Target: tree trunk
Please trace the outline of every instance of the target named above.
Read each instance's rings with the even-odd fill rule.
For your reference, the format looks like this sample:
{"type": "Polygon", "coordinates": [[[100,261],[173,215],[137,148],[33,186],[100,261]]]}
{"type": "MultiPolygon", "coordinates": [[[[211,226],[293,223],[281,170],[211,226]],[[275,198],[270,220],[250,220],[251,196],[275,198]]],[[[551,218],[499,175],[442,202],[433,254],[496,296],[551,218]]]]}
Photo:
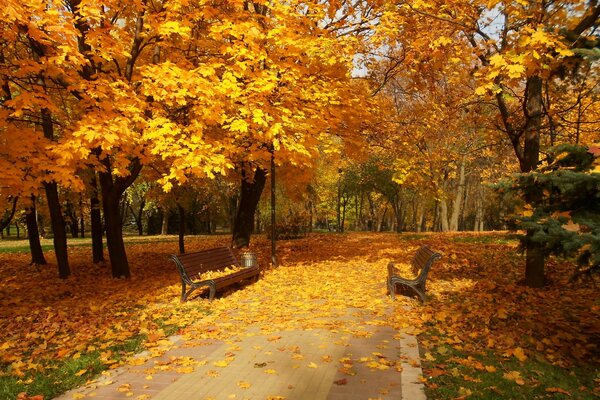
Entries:
{"type": "Polygon", "coordinates": [[[179,219],[179,235],[178,239],[179,247],[179,253],[184,255],[185,251],[184,241],[185,229],[185,210],[182,206],[178,204],[177,207],[178,207],[179,219]]]}
{"type": "Polygon", "coordinates": [[[439,203],[439,207],[440,211],[439,216],[441,224],[441,231],[443,232],[447,232],[449,231],[448,218],[448,210],[447,203],[445,199],[441,199],[439,203]]]}
{"type": "Polygon", "coordinates": [[[52,231],[53,231],[53,240],[59,275],[60,278],[65,279],[71,274],[68,259],[67,238],[64,219],[61,211],[58,193],[58,188],[56,182],[51,182],[49,183],[44,183],[47,201],[50,214],[52,231]]]}
{"type": "Polygon", "coordinates": [[[169,210],[167,209],[163,209],[163,216],[161,228],[161,235],[167,235],[168,233],[168,228],[169,210]]]}
{"type": "Polygon", "coordinates": [[[79,235],[79,226],[76,213],[74,209],[73,205],[70,200],[67,200],[65,210],[65,214],[68,219],[68,224],[72,239],[73,238],[77,238],[79,235]]]}
{"type": "Polygon", "coordinates": [[[462,203],[464,195],[465,187],[465,157],[463,156],[460,161],[459,168],[459,177],[457,189],[455,197],[453,202],[451,214],[449,224],[449,231],[458,231],[459,225],[459,219],[462,208],[462,203]]]}
{"type": "MultiPolygon", "coordinates": [[[[529,172],[535,170],[539,162],[540,138],[540,133],[543,109],[542,96],[542,79],[538,75],[528,78],[526,89],[526,98],[525,109],[527,120],[524,135],[524,156],[521,162],[521,172],[529,172]]],[[[543,251],[537,243],[529,243],[526,248],[526,268],[525,275],[526,285],[530,287],[542,287],[545,282],[544,259],[543,251]]],[[[527,235],[534,234],[530,230],[527,235]]]]}
{"type": "Polygon", "coordinates": [[[106,158],[103,162],[107,171],[99,173],[99,180],[102,193],[102,203],[106,228],[107,247],[111,264],[112,276],[116,278],[128,278],[131,276],[123,239],[121,213],[120,205],[123,192],[134,182],[142,168],[139,159],[133,160],[130,169],[130,175],[126,177],[112,177],[110,161],[106,158]]]}
{"type": "MultiPolygon", "coordinates": [[[[525,282],[527,286],[534,288],[544,287],[545,282],[544,264],[545,260],[543,249],[536,243],[528,243],[526,247],[526,259],[525,282]]],[[[528,232],[529,235],[532,232],[528,232]]]]}
{"type": "Polygon", "coordinates": [[[242,174],[241,191],[241,195],[238,210],[234,222],[232,239],[234,247],[239,248],[247,247],[250,242],[250,237],[253,231],[254,225],[254,215],[263,190],[266,182],[266,175],[267,171],[257,166],[252,181],[245,179],[245,173],[242,174]]]}
{"type": "Polygon", "coordinates": [[[31,257],[31,264],[43,265],[47,265],[44,255],[40,241],[39,231],[37,221],[37,211],[35,201],[35,196],[31,196],[32,204],[26,211],[26,222],[28,234],[28,239],[30,247],[31,257]]]}
{"type": "MultiPolygon", "coordinates": [[[[68,277],[71,273],[68,260],[67,239],[65,223],[61,209],[58,192],[58,187],[56,181],[45,182],[44,185],[50,215],[53,234],[53,241],[57,262],[59,277],[64,279],[68,277]]],[[[49,110],[45,108],[41,110],[42,126],[44,137],[54,142],[54,129],[51,114],[49,110]]]]}
{"type": "Polygon", "coordinates": [[[94,176],[91,182],[92,194],[90,199],[90,203],[91,213],[90,211],[91,225],[92,251],[94,265],[95,264],[105,261],[103,253],[103,232],[99,198],[98,197],[98,191],[96,177],[94,176]]]}
{"type": "Polygon", "coordinates": [[[422,214],[421,212],[420,228],[419,232],[426,232],[427,230],[427,221],[426,214],[425,205],[423,205],[422,214]]]}
{"type": "Polygon", "coordinates": [[[145,202],[146,201],[142,200],[139,210],[137,214],[136,223],[138,230],[139,237],[143,235],[143,210],[145,206],[145,202]]]}
{"type": "Polygon", "coordinates": [[[10,225],[10,223],[12,220],[16,211],[18,200],[18,196],[16,197],[11,198],[12,204],[9,210],[5,211],[1,218],[0,219],[0,233],[3,232],[6,227],[10,225]]]}

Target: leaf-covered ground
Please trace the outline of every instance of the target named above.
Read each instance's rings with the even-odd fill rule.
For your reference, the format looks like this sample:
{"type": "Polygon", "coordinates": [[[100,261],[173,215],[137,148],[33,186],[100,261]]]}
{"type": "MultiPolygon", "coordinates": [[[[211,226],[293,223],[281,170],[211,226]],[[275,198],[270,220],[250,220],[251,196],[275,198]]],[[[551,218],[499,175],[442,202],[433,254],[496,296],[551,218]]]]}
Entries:
{"type": "MultiPolygon", "coordinates": [[[[133,275],[131,280],[112,280],[108,267],[91,265],[90,247],[71,248],[71,263],[75,273],[67,280],[58,279],[53,264],[38,269],[28,265],[29,254],[0,253],[0,352],[3,377],[15,376],[26,384],[36,379],[34,373],[47,374],[62,361],[80,358],[91,352],[99,352],[101,362],[112,367],[125,362],[127,354],[115,350],[115,345],[142,334],[147,348],[155,350],[173,326],[185,327],[178,332],[189,338],[225,338],[241,334],[250,327],[257,327],[265,333],[298,328],[342,329],[361,335],[360,325],[340,325],[337,321],[350,308],[363,309],[360,323],[392,326],[397,329],[419,334],[427,375],[435,378],[454,375],[461,379],[478,380],[477,374],[493,373],[516,385],[535,384],[535,380],[518,371],[518,366],[533,361],[553,365],[566,371],[573,366],[597,367],[600,360],[599,288],[591,282],[567,283],[574,267],[569,263],[552,259],[548,264],[549,285],[542,289],[529,289],[519,284],[523,273],[523,257],[515,253],[516,245],[501,235],[409,235],[352,233],[346,234],[312,235],[303,239],[279,242],[278,247],[280,267],[266,272],[259,282],[213,300],[197,299],[180,305],[180,283],[174,265],[167,257],[178,250],[175,241],[127,245],[133,275]],[[421,244],[428,244],[443,254],[443,259],[434,266],[428,281],[429,302],[424,305],[400,296],[393,303],[385,294],[386,265],[389,261],[406,262],[421,244]],[[491,357],[506,361],[505,371],[477,357],[491,357]],[[468,366],[474,372],[466,377],[448,365],[468,366]]],[[[188,251],[228,244],[229,236],[191,237],[187,241],[188,251]]],[[[252,243],[261,264],[266,266],[270,258],[268,242],[259,237],[252,243]]],[[[591,384],[580,389],[582,393],[599,394],[591,384]]],[[[546,387],[553,396],[561,387],[546,387]]],[[[460,395],[471,396],[468,388],[460,395]]],[[[438,383],[429,381],[434,391],[438,383]]],[[[81,369],[81,375],[91,372],[81,369]]]]}

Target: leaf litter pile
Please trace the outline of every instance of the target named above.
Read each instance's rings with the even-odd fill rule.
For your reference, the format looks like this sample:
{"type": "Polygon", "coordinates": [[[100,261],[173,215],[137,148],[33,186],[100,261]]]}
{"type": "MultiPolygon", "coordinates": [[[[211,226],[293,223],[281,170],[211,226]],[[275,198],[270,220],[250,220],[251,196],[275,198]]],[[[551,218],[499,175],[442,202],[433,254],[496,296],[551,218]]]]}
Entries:
{"type": "MultiPolygon", "coordinates": [[[[356,336],[369,335],[363,325],[389,325],[397,330],[422,336],[427,348],[449,346],[466,354],[494,353],[523,362],[532,356],[566,369],[573,364],[598,365],[600,340],[598,293],[600,289],[591,282],[567,283],[574,267],[571,263],[552,259],[547,263],[549,285],[542,289],[530,289],[519,284],[523,276],[524,258],[516,253],[516,245],[493,240],[453,240],[479,237],[475,235],[430,234],[414,237],[391,234],[352,233],[337,235],[311,235],[305,238],[278,243],[279,268],[267,270],[259,281],[217,297],[212,303],[202,297],[180,304],[180,281],[174,265],[166,256],[176,252],[176,243],[130,244],[128,251],[132,272],[131,280],[111,279],[108,267],[91,265],[90,248],[72,248],[70,259],[76,273],[67,280],[57,279],[54,264],[37,269],[28,265],[29,254],[0,254],[0,341],[1,373],[26,379],[34,372],[44,373],[58,361],[78,357],[88,352],[99,351],[101,361],[112,368],[124,364],[140,364],[140,358],[128,358],[111,351],[111,347],[136,335],[144,335],[149,357],[160,355],[170,346],[163,327],[170,325],[184,327],[178,333],[189,339],[211,339],[224,340],[243,335],[250,328],[258,328],[265,336],[279,331],[311,329],[340,330],[356,336]],[[444,255],[433,267],[428,280],[429,301],[424,305],[399,295],[393,303],[386,294],[386,265],[393,260],[403,268],[421,244],[427,244],[444,255]],[[357,309],[355,321],[343,324],[338,322],[348,311],[357,309]]],[[[187,249],[192,251],[228,244],[228,236],[188,238],[187,249]]],[[[262,266],[270,259],[268,242],[258,236],[252,246],[262,266]]],[[[181,372],[192,372],[193,364],[181,359],[175,367],[181,372]]],[[[518,371],[507,371],[504,378],[519,382],[518,371]]],[[[476,364],[469,356],[464,363],[476,364]]]]}

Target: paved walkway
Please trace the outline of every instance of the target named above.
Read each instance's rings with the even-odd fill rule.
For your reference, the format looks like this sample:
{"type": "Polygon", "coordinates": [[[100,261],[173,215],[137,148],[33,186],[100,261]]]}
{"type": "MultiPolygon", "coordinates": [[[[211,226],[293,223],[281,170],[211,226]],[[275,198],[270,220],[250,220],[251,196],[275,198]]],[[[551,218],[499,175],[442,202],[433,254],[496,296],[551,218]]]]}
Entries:
{"type": "Polygon", "coordinates": [[[180,337],[171,337],[172,348],[159,357],[147,359],[141,357],[131,365],[106,373],[95,382],[64,394],[59,400],[90,398],[100,399],[209,400],[249,399],[254,400],[342,400],[395,399],[423,400],[425,397],[420,379],[421,373],[416,339],[409,335],[400,335],[388,326],[362,326],[361,334],[353,335],[327,330],[284,331],[266,335],[250,330],[242,337],[228,342],[184,340],[180,337]]]}

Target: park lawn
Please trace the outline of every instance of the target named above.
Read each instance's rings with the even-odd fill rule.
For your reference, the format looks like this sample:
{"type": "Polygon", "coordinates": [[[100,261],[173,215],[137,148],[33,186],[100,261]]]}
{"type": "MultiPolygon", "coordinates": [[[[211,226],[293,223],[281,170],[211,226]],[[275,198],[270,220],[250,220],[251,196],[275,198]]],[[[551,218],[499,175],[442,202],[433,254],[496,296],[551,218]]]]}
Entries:
{"type": "MultiPolygon", "coordinates": [[[[516,243],[502,234],[389,234],[355,233],[310,235],[302,239],[278,243],[279,269],[267,271],[259,282],[211,301],[200,299],[181,304],[179,277],[168,255],[178,252],[174,240],[127,244],[132,273],[131,280],[111,279],[109,267],[91,265],[89,247],[71,247],[72,278],[58,280],[54,264],[38,268],[28,265],[28,253],[0,253],[0,347],[1,353],[0,398],[13,398],[20,392],[51,397],[83,383],[105,369],[132,362],[131,355],[145,349],[155,356],[168,349],[167,336],[176,332],[190,338],[226,339],[242,334],[252,324],[267,333],[288,329],[340,329],[338,324],[328,323],[347,307],[365,309],[366,324],[389,324],[400,331],[419,334],[427,391],[430,398],[552,398],[556,397],[597,398],[599,383],[598,289],[588,282],[566,283],[574,266],[553,258],[548,265],[549,286],[535,291],[518,284],[523,275],[523,257],[515,253],[516,243]],[[420,244],[428,244],[444,256],[432,269],[428,289],[431,299],[423,306],[413,299],[399,298],[393,303],[384,293],[387,261],[408,261],[420,244]]],[[[229,244],[229,236],[190,237],[186,244],[189,251],[229,244]]],[[[270,258],[268,241],[258,236],[252,246],[263,266],[270,258]]],[[[359,325],[343,327],[351,334],[361,334],[359,325]]]]}

